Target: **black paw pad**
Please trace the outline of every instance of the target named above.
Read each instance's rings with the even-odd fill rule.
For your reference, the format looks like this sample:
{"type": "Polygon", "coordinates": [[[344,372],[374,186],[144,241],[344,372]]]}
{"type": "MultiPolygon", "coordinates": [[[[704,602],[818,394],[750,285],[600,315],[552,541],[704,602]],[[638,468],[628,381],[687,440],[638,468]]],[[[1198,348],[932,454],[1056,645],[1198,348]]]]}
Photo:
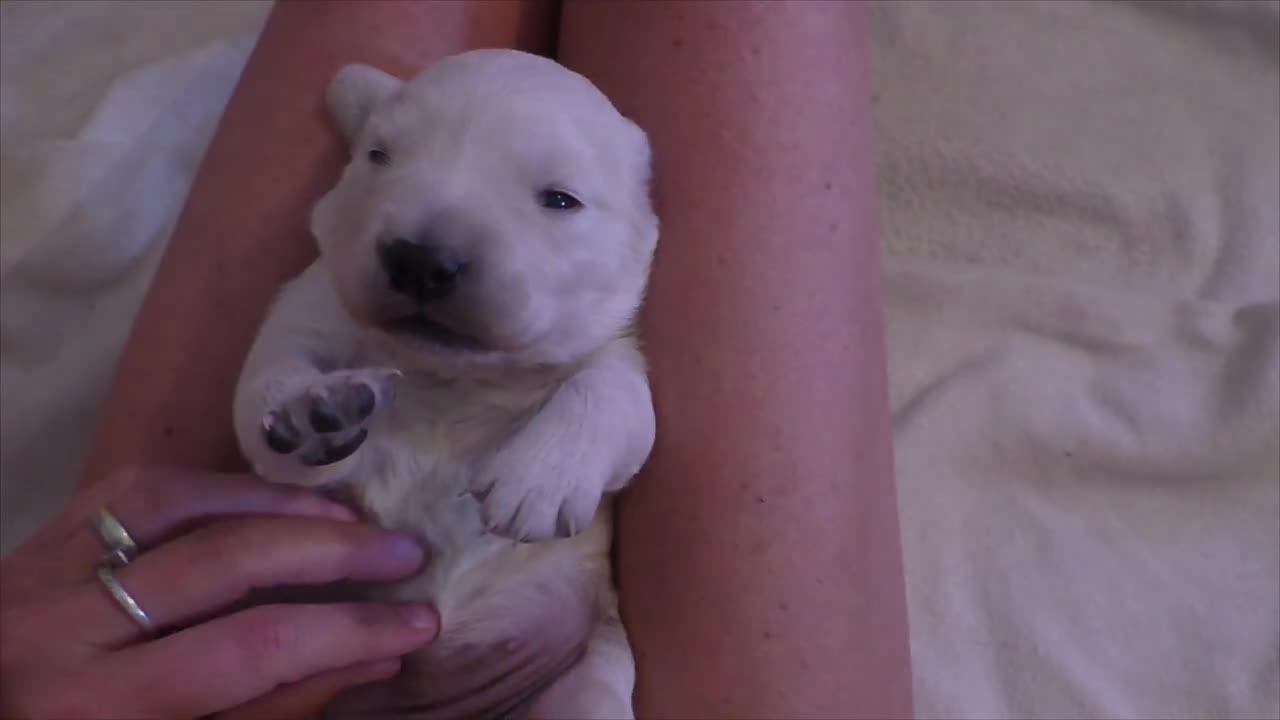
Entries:
{"type": "Polygon", "coordinates": [[[345,440],[339,441],[326,437],[320,439],[319,443],[300,454],[299,458],[304,465],[315,467],[332,464],[345,459],[353,454],[363,443],[368,437],[368,429],[361,428],[357,433],[345,440]]]}
{"type": "Polygon", "coordinates": [[[321,399],[309,409],[308,420],[313,430],[319,433],[331,433],[339,431],[343,428],[342,418],[321,399]]]}
{"type": "Polygon", "coordinates": [[[265,443],[274,452],[281,454],[287,454],[295,451],[301,446],[301,434],[286,413],[276,413],[269,415],[263,430],[265,443]]]}
{"type": "Polygon", "coordinates": [[[367,385],[363,384],[359,384],[353,387],[350,399],[354,413],[358,421],[362,421],[368,418],[374,412],[377,402],[377,396],[373,389],[367,385]]]}

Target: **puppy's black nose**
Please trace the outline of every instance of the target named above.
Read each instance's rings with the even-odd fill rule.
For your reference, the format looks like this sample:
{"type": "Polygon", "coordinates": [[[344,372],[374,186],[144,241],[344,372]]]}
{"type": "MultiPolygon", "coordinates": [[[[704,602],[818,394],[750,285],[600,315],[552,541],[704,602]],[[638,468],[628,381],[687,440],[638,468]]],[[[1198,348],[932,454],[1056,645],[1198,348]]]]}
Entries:
{"type": "Polygon", "coordinates": [[[394,238],[380,247],[380,259],[392,290],[399,294],[411,297],[419,302],[428,302],[448,297],[456,288],[463,265],[455,256],[428,243],[415,242],[401,238],[394,238]]]}

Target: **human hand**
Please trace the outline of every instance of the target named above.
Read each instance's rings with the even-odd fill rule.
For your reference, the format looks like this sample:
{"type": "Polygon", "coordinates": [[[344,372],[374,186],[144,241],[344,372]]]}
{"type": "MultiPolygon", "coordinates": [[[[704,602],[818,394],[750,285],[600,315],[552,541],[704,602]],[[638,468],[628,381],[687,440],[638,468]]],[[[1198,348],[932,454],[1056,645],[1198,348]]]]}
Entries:
{"type": "Polygon", "coordinates": [[[0,716],[7,718],[189,718],[213,715],[228,719],[304,717],[347,687],[392,677],[399,669],[399,657],[433,640],[439,619],[431,607],[380,603],[278,604],[242,607],[252,589],[351,581],[389,581],[409,575],[421,566],[424,551],[411,537],[357,523],[350,510],[305,491],[268,484],[250,476],[147,469],[117,474],[77,495],[66,510],[0,562],[0,716]],[[155,625],[151,634],[130,616],[97,575],[105,547],[91,520],[96,510],[109,507],[136,542],[142,553],[112,574],[155,625]]]}

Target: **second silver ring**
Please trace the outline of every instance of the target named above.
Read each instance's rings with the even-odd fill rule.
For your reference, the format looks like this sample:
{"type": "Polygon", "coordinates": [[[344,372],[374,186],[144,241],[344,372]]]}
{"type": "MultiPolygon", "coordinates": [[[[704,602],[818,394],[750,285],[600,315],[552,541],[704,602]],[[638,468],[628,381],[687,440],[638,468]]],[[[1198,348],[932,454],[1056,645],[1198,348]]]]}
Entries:
{"type": "Polygon", "coordinates": [[[155,626],[149,615],[142,608],[136,600],[123,586],[115,576],[110,567],[103,566],[98,569],[97,573],[98,579],[117,604],[139,627],[145,634],[152,635],[155,631],[155,626]]]}

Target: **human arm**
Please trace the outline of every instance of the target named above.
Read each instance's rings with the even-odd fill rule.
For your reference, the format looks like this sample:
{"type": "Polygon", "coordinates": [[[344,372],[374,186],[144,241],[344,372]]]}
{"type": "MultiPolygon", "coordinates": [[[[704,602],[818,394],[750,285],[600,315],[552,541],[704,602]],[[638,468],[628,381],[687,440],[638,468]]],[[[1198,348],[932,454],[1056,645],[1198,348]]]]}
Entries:
{"type": "Polygon", "coordinates": [[[620,502],[618,551],[623,615],[638,658],[637,713],[653,717],[901,717],[912,713],[905,598],[892,469],[874,198],[864,9],[859,4],[783,2],[614,3],[568,2],[563,10],[559,59],[592,79],[649,134],[655,153],[655,194],[663,229],[642,327],[653,383],[659,436],[649,466],[620,502]]]}

